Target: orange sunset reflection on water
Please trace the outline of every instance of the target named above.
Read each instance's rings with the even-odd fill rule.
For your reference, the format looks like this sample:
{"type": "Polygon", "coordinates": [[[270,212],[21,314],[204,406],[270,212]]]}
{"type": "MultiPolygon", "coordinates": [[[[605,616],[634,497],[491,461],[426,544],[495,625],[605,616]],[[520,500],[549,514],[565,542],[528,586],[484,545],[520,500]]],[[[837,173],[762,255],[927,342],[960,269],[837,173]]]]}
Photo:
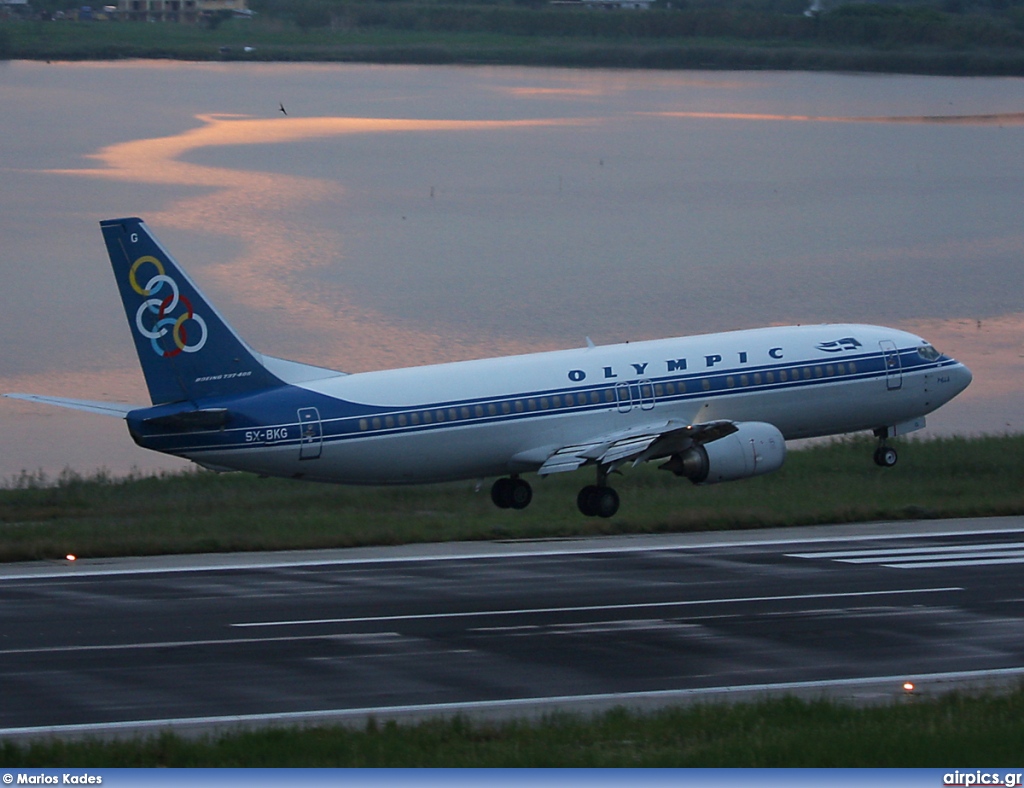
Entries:
{"type": "MultiPolygon", "coordinates": [[[[351,135],[504,130],[581,124],[580,120],[528,120],[482,121],[331,117],[262,119],[227,115],[200,115],[201,126],[175,135],[117,143],[89,156],[103,166],[95,168],[52,171],[64,175],[117,180],[134,183],[195,187],[201,191],[144,217],[157,233],[167,227],[215,233],[242,243],[243,251],[235,258],[205,267],[202,280],[213,284],[212,290],[230,291],[238,305],[285,317],[291,328],[316,335],[316,356],[301,360],[351,371],[411,365],[427,359],[434,362],[537,350],[538,346],[504,338],[483,342],[467,337],[454,337],[403,328],[377,312],[358,305],[348,295],[333,293],[321,300],[288,284],[295,273],[318,265],[317,261],[343,258],[339,234],[303,223],[297,209],[316,201],[343,198],[345,185],[326,179],[205,165],[183,160],[185,156],[210,147],[276,145],[351,135]]],[[[188,270],[191,261],[179,260],[188,270]]]]}

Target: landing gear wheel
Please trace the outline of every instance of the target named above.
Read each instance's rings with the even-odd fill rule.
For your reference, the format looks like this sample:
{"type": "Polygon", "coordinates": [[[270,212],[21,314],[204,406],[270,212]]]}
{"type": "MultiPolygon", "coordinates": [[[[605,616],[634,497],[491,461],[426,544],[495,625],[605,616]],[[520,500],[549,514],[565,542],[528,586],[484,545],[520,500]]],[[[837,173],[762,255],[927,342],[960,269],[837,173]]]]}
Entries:
{"type": "Polygon", "coordinates": [[[620,500],[616,491],[609,486],[588,485],[581,490],[577,498],[577,505],[582,514],[589,517],[595,517],[610,518],[616,514],[619,508],[620,500]]]}
{"type": "Polygon", "coordinates": [[[596,494],[601,489],[595,485],[588,485],[581,489],[577,497],[577,505],[580,512],[585,516],[592,517],[597,515],[595,500],[596,494]]]}
{"type": "Polygon", "coordinates": [[[878,466],[887,468],[895,466],[898,460],[898,454],[894,448],[886,446],[879,446],[874,453],[874,461],[878,466]]]}
{"type": "Polygon", "coordinates": [[[518,478],[510,479],[512,483],[510,502],[511,508],[518,510],[526,508],[532,502],[532,489],[529,483],[522,479],[518,478]]]}
{"type": "Polygon", "coordinates": [[[605,486],[600,488],[596,498],[597,516],[604,518],[611,518],[616,514],[619,508],[620,502],[619,496],[613,488],[605,486]]]}
{"type": "Polygon", "coordinates": [[[532,502],[532,489],[528,482],[519,478],[510,478],[504,477],[496,480],[491,489],[491,497],[494,504],[498,507],[504,509],[512,508],[517,510],[526,508],[532,502]]]}
{"type": "Polygon", "coordinates": [[[492,502],[499,508],[505,509],[511,508],[512,500],[513,480],[509,478],[504,477],[496,480],[491,489],[491,494],[492,502]]]}

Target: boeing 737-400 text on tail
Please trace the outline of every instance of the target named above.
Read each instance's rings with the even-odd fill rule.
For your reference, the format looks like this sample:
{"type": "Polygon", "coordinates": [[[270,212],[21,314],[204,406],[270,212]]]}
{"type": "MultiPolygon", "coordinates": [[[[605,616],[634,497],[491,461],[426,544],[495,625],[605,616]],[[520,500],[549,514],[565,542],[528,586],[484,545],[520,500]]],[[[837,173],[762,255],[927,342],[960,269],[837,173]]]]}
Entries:
{"type": "Polygon", "coordinates": [[[498,507],[524,509],[533,497],[524,473],[552,474],[593,466],[597,478],[578,493],[577,505],[584,515],[610,517],[619,509],[619,496],[607,483],[609,473],[625,465],[660,459],[662,468],[702,485],[762,475],[783,465],[787,440],[870,430],[880,439],[874,461],[890,467],[898,458],[885,439],[923,427],[926,415],[962,392],[972,380],[970,370],[913,334],[874,325],[825,325],[771,328],[601,346],[438,365],[350,374],[258,354],[236,334],[139,218],[102,221],[101,227],[153,405],[135,406],[26,394],[8,396],[123,417],[137,445],[191,460],[207,468],[349,484],[409,484],[496,476],[491,496],[498,507]]]}

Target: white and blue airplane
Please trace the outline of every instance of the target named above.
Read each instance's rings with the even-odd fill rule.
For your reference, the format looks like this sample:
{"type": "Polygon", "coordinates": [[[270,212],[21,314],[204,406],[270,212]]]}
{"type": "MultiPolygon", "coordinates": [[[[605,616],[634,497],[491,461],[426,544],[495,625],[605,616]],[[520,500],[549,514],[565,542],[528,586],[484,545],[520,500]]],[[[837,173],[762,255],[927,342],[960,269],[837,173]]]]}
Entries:
{"type": "Polygon", "coordinates": [[[576,502],[583,515],[613,517],[620,499],[608,482],[609,474],[625,465],[660,459],[663,468],[700,485],[736,480],[776,471],[784,462],[787,440],[871,430],[879,440],[874,459],[881,466],[894,466],[898,457],[886,439],[923,428],[926,416],[968,387],[972,372],[915,334],[866,324],[778,327],[601,346],[515,356],[352,374],[265,356],[244,343],[138,217],[101,221],[102,231],[153,405],[135,406],[26,394],[7,396],[122,417],[137,445],[194,461],[205,468],[346,484],[410,484],[497,477],[490,494],[498,507],[523,509],[532,501],[532,488],[522,474],[548,475],[590,466],[596,470],[595,483],[582,488],[576,502]]]}

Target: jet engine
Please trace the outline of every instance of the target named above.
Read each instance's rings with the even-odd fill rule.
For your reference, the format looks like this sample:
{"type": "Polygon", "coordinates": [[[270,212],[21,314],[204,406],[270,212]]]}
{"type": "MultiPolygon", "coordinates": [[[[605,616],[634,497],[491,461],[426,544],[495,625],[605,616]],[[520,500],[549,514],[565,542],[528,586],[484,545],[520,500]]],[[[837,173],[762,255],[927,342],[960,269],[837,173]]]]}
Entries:
{"type": "Polygon", "coordinates": [[[695,443],[688,448],[671,456],[660,468],[689,479],[696,484],[712,484],[755,476],[775,471],[782,466],[786,453],[785,441],[780,431],[771,424],[759,422],[741,422],[736,424],[737,430],[726,436],[705,444],[695,443]]]}

